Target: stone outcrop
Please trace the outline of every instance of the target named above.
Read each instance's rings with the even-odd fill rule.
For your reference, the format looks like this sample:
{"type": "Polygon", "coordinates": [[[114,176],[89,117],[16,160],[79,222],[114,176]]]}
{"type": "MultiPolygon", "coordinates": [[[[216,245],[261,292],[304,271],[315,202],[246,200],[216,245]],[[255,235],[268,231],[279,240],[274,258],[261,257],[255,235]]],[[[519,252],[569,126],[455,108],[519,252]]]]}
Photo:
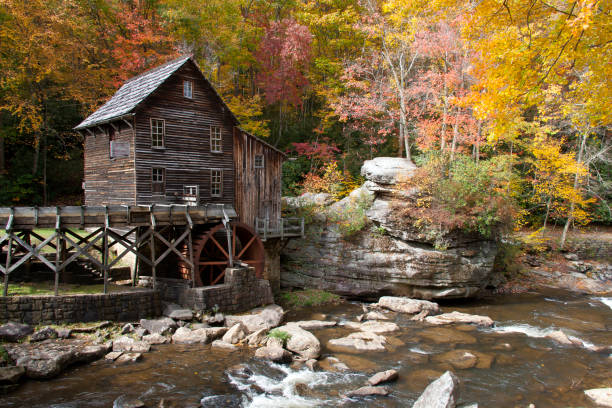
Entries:
{"type": "Polygon", "coordinates": [[[442,238],[447,249],[437,249],[436,244],[438,238],[424,227],[406,223],[405,217],[398,216],[399,208],[414,205],[414,191],[397,189],[397,184],[412,177],[416,167],[409,160],[397,158],[378,158],[364,162],[361,173],[366,179],[364,185],[342,200],[327,206],[325,200],[314,200],[309,196],[303,199],[285,200],[293,206],[302,203],[323,203],[313,218],[318,222],[310,227],[304,239],[291,239],[281,255],[285,261],[281,275],[281,286],[291,288],[309,288],[314,287],[351,297],[366,298],[376,298],[382,295],[406,296],[426,299],[439,298],[461,298],[473,296],[490,281],[493,263],[498,248],[494,242],[476,235],[455,231],[445,232],[442,238]],[[373,202],[365,214],[369,224],[349,238],[343,237],[335,222],[325,222],[329,216],[345,214],[347,207],[361,205],[369,201],[373,202]]]}
{"type": "Polygon", "coordinates": [[[16,342],[34,332],[34,330],[30,325],[13,322],[10,322],[1,326],[0,327],[0,341],[16,342]]]}
{"type": "Polygon", "coordinates": [[[90,362],[103,357],[108,351],[107,345],[91,345],[84,341],[80,340],[74,340],[72,341],[59,341],[51,342],[9,345],[4,346],[10,358],[15,362],[16,366],[24,368],[26,377],[34,379],[47,379],[52,378],[58,375],[67,367],[72,364],[90,362]]]}

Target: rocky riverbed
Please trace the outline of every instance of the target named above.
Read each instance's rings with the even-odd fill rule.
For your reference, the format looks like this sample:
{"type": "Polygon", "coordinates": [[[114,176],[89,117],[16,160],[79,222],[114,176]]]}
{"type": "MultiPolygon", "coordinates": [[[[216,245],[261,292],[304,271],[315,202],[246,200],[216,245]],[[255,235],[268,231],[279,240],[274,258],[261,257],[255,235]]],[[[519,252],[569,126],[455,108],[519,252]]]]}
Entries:
{"type": "Polygon", "coordinates": [[[3,406],[146,406],[188,406],[301,407],[334,405],[403,407],[408,406],[431,406],[432,397],[449,407],[478,403],[482,406],[513,407],[600,406],[610,386],[612,310],[610,297],[585,297],[563,292],[552,292],[544,294],[527,293],[511,296],[500,296],[459,303],[438,303],[398,297],[382,297],[375,303],[348,302],[318,307],[316,311],[302,309],[287,312],[274,305],[241,316],[199,315],[174,307],[166,308],[167,318],[135,322],[121,326],[103,324],[98,327],[73,328],[74,333],[61,332],[65,339],[55,339],[51,330],[45,329],[50,338],[33,342],[37,332],[24,334],[21,343],[3,344],[16,368],[3,367],[3,383],[22,382],[1,399],[3,406]],[[66,362],[58,373],[52,370],[45,375],[31,367],[47,367],[45,361],[66,362]],[[61,348],[68,345],[72,346],[71,359],[60,358],[61,348]]]}

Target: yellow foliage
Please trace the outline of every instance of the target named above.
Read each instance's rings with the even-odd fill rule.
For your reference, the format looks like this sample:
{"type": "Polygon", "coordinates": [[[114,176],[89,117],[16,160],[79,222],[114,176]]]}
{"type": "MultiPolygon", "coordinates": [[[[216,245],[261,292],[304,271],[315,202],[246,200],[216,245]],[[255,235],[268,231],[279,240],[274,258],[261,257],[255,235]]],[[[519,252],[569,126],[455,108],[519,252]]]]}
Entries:
{"type": "Polygon", "coordinates": [[[270,136],[269,121],[262,118],[263,108],[263,101],[260,95],[257,94],[251,98],[246,98],[232,95],[227,99],[229,107],[241,123],[241,127],[248,132],[256,136],[266,138],[270,136]]]}
{"type": "Polygon", "coordinates": [[[534,171],[534,176],[532,183],[534,190],[533,200],[538,204],[542,203],[546,205],[551,216],[561,218],[573,217],[577,223],[586,224],[592,218],[587,209],[595,200],[591,198],[586,198],[585,192],[580,183],[576,183],[576,177],[581,180],[588,176],[588,171],[584,164],[577,162],[573,154],[562,153],[561,149],[562,141],[545,138],[536,138],[530,149],[533,157],[531,161],[534,171]],[[571,204],[574,203],[573,212],[571,204]]]}

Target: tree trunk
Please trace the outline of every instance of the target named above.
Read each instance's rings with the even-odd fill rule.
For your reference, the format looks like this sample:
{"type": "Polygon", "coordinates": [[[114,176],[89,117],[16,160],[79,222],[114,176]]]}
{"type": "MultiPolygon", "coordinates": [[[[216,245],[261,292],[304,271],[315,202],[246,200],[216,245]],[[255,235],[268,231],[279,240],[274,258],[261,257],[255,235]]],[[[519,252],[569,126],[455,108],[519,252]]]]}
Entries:
{"type": "Polygon", "coordinates": [[[37,132],[35,136],[34,155],[33,159],[32,172],[32,176],[36,176],[38,169],[40,150],[41,136],[39,132],[37,132]]]}
{"type": "Polygon", "coordinates": [[[5,156],[5,147],[4,136],[0,136],[0,175],[5,173],[6,171],[5,156]]]}
{"type": "MultiPolygon", "coordinates": [[[[566,221],[561,238],[560,245],[561,251],[564,247],[566,242],[567,236],[568,231],[571,224],[573,223],[574,219],[573,215],[575,207],[575,202],[573,199],[570,204],[570,212],[566,221]]],[[[578,151],[577,162],[581,164],[583,160],[584,149],[586,144],[586,140],[589,132],[587,128],[582,135],[578,151]]],[[[577,190],[579,183],[579,174],[575,173],[573,189],[577,190]]]]}
{"type": "Polygon", "coordinates": [[[459,121],[460,109],[461,108],[457,107],[455,119],[455,122],[453,126],[453,135],[451,148],[451,152],[450,161],[452,162],[454,159],[454,155],[459,131],[458,126],[459,128],[459,121]]]}
{"type": "Polygon", "coordinates": [[[541,228],[545,229],[547,225],[547,221],[549,217],[550,209],[552,198],[553,197],[549,197],[548,201],[547,201],[545,218],[543,223],[543,227],[541,228]]]}

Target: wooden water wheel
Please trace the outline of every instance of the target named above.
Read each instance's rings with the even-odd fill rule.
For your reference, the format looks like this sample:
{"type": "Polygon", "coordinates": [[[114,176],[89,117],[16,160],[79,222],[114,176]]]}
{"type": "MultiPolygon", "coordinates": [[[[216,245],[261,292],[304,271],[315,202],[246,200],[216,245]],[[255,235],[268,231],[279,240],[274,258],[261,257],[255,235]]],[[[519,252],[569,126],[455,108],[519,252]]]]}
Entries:
{"type": "MultiPolygon", "coordinates": [[[[265,262],[265,253],[262,241],[252,228],[242,222],[232,221],[229,223],[231,234],[228,242],[227,232],[223,224],[219,224],[208,230],[194,236],[193,241],[193,257],[195,265],[195,286],[207,286],[222,283],[225,271],[230,262],[230,253],[234,264],[244,263],[255,268],[257,277],[262,278],[265,262]]],[[[179,269],[183,278],[190,279],[189,268],[180,262],[179,269]]]]}

